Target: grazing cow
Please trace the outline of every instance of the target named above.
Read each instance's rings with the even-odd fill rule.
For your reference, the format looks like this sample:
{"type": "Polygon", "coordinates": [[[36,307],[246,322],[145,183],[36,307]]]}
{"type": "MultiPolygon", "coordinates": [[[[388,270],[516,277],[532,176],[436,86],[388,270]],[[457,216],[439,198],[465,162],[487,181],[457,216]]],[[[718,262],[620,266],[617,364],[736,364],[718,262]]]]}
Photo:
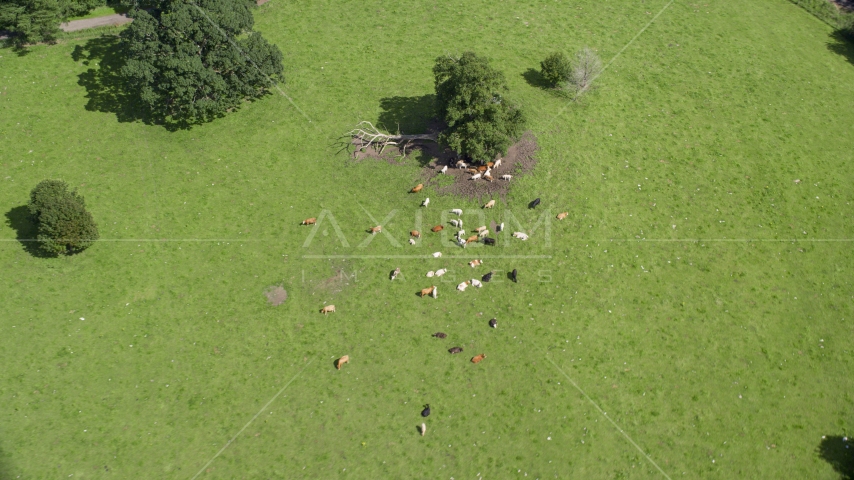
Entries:
{"type": "Polygon", "coordinates": [[[511,280],[515,283],[517,283],[517,269],[513,269],[510,275],[511,280]]]}
{"type": "Polygon", "coordinates": [[[320,310],[320,314],[321,313],[325,314],[335,312],[335,305],[327,305],[320,310]]]}
{"type": "Polygon", "coordinates": [[[411,245],[415,245],[416,243],[415,239],[411,238],[410,237],[409,242],[411,245]]]}
{"type": "Polygon", "coordinates": [[[487,167],[491,168],[495,166],[495,162],[490,162],[492,161],[486,163],[487,167]]]}
{"type": "Polygon", "coordinates": [[[435,225],[431,230],[433,233],[442,231],[444,227],[441,225],[435,225]]]}
{"type": "Polygon", "coordinates": [[[562,212],[558,214],[557,217],[558,220],[562,220],[566,218],[568,216],[568,212],[562,212]]]}
{"type": "Polygon", "coordinates": [[[479,231],[478,236],[479,238],[483,238],[487,236],[489,234],[489,230],[484,230],[480,232],[479,231]]]}
{"type": "Polygon", "coordinates": [[[491,168],[487,167],[485,171],[483,172],[484,176],[490,175],[491,177],[491,168]]]}
{"type": "Polygon", "coordinates": [[[423,188],[423,184],[419,184],[417,185],[411,189],[411,193],[416,193],[420,192],[423,188]]]}
{"type": "Polygon", "coordinates": [[[367,231],[373,235],[382,231],[382,227],[380,226],[375,226],[377,227],[372,227],[367,231]]]}
{"type": "Polygon", "coordinates": [[[475,267],[480,265],[484,262],[483,261],[479,259],[472,260],[474,261],[469,262],[470,267],[474,268],[475,267]]]}
{"type": "Polygon", "coordinates": [[[461,218],[460,220],[454,219],[449,220],[449,222],[451,225],[457,228],[461,227],[462,222],[461,218]]]}
{"type": "Polygon", "coordinates": [[[446,164],[440,171],[440,173],[445,174],[447,173],[448,167],[446,164]]]}
{"type": "Polygon", "coordinates": [[[423,298],[427,296],[433,296],[435,297],[434,293],[436,289],[435,285],[430,287],[426,288],[425,288],[420,291],[420,296],[423,298]]]}
{"type": "Polygon", "coordinates": [[[496,242],[495,239],[489,237],[485,237],[484,239],[483,237],[483,243],[490,246],[494,246],[496,242]]]}
{"type": "Polygon", "coordinates": [[[497,320],[498,319],[494,318],[489,321],[489,326],[492,328],[497,328],[497,320]]]}
{"type": "Polygon", "coordinates": [[[494,178],[489,174],[484,174],[483,179],[489,182],[493,182],[494,180],[494,178]]]}
{"type": "Polygon", "coordinates": [[[472,180],[476,180],[481,178],[481,174],[480,173],[476,173],[478,174],[472,175],[473,176],[469,179],[472,180]]]}
{"type": "Polygon", "coordinates": [[[476,167],[477,172],[482,173],[488,170],[488,167],[485,165],[480,165],[476,167]]]}
{"type": "Polygon", "coordinates": [[[494,199],[486,203],[483,207],[485,209],[489,208],[493,208],[495,204],[496,203],[494,199]]]}
{"type": "Polygon", "coordinates": [[[492,278],[493,274],[493,272],[491,271],[482,276],[482,281],[485,282],[490,282],[492,278]]]}
{"type": "Polygon", "coordinates": [[[428,206],[430,202],[430,200],[428,196],[427,198],[425,198],[421,205],[424,207],[428,206]]]}
{"type": "Polygon", "coordinates": [[[432,335],[432,336],[440,339],[443,339],[447,337],[447,334],[446,334],[442,332],[437,332],[432,335]]]}
{"type": "Polygon", "coordinates": [[[436,277],[437,276],[441,276],[447,273],[447,269],[440,269],[435,272],[436,277]]]}
{"type": "Polygon", "coordinates": [[[410,235],[415,238],[420,238],[421,235],[419,231],[417,230],[412,230],[411,232],[410,230],[410,235]]]}
{"type": "Polygon", "coordinates": [[[462,238],[464,237],[466,233],[465,230],[459,230],[456,234],[456,235],[458,238],[462,238]]]}
{"type": "Polygon", "coordinates": [[[435,274],[435,272],[433,271],[428,271],[426,275],[429,279],[429,277],[433,277],[435,274]]]}
{"type": "Polygon", "coordinates": [[[506,174],[500,177],[502,180],[509,181],[512,179],[512,175],[506,174]]]}
{"type": "Polygon", "coordinates": [[[459,169],[463,169],[467,167],[467,164],[462,160],[460,160],[456,162],[456,167],[459,169]]]}
{"type": "Polygon", "coordinates": [[[466,239],[466,243],[472,243],[477,242],[479,238],[478,235],[472,235],[466,239]]]}
{"type": "Polygon", "coordinates": [[[336,367],[339,371],[340,370],[342,365],[349,362],[349,355],[345,355],[341,357],[336,361],[336,367]]]}
{"type": "Polygon", "coordinates": [[[504,230],[504,224],[502,221],[502,223],[496,226],[496,232],[500,232],[504,230]]]}
{"type": "Polygon", "coordinates": [[[479,233],[485,230],[487,230],[487,228],[484,224],[484,226],[480,226],[474,229],[473,231],[477,233],[479,233]]]}
{"type": "Polygon", "coordinates": [[[440,252],[435,252],[431,255],[435,258],[438,258],[442,256],[442,253],[440,252]]]}
{"type": "Polygon", "coordinates": [[[515,232],[511,235],[514,237],[524,241],[528,239],[529,238],[528,235],[522,232],[515,232]]]}
{"type": "Polygon", "coordinates": [[[502,161],[502,159],[497,159],[494,164],[494,168],[498,168],[500,165],[502,161]]]}
{"type": "Polygon", "coordinates": [[[420,432],[422,437],[426,434],[426,430],[427,428],[425,423],[422,423],[420,428],[420,432]]]}
{"type": "Polygon", "coordinates": [[[470,281],[471,285],[477,288],[482,288],[482,282],[476,279],[471,279],[470,281]]]}
{"type": "Polygon", "coordinates": [[[450,352],[448,353],[455,354],[460,353],[464,350],[463,349],[462,347],[453,347],[448,350],[450,352]]]}
{"type": "Polygon", "coordinates": [[[400,273],[400,268],[397,268],[391,272],[390,276],[390,280],[392,280],[392,281],[397,278],[397,277],[400,273]]]}
{"type": "Polygon", "coordinates": [[[460,209],[453,209],[449,212],[458,216],[461,216],[463,213],[464,212],[460,209]]]}
{"type": "Polygon", "coordinates": [[[476,356],[471,359],[471,362],[476,364],[480,362],[485,358],[486,358],[486,355],[482,353],[476,356]]]}
{"type": "Polygon", "coordinates": [[[425,404],[421,414],[422,417],[427,417],[429,416],[431,412],[429,404],[425,404]]]}
{"type": "Polygon", "coordinates": [[[312,225],[316,224],[316,218],[312,217],[313,218],[308,218],[301,222],[301,225],[312,225]]]}
{"type": "Polygon", "coordinates": [[[537,207],[540,203],[540,198],[537,198],[535,199],[529,203],[529,208],[533,209],[533,208],[537,207]]]}
{"type": "Polygon", "coordinates": [[[463,282],[457,286],[457,290],[461,291],[465,291],[465,289],[469,286],[470,282],[466,281],[467,282],[463,282]]]}

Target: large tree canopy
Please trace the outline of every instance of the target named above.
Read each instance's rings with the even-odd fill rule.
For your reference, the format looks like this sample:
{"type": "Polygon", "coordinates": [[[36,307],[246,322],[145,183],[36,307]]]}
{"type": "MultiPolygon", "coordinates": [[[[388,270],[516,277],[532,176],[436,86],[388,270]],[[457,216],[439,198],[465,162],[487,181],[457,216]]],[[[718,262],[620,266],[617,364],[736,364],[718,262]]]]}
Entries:
{"type": "Polygon", "coordinates": [[[0,30],[7,30],[16,34],[12,41],[20,45],[48,41],[52,41],[59,29],[60,23],[71,17],[85,14],[94,8],[105,4],[105,0],[0,0],[0,30]]]}
{"type": "Polygon", "coordinates": [[[268,43],[259,33],[252,31],[254,20],[246,2],[242,0],[153,0],[145,3],[147,10],[136,7],[130,14],[135,20],[121,35],[127,57],[126,63],[121,72],[129,87],[140,94],[140,98],[155,116],[183,122],[208,121],[238,106],[243,102],[265,95],[282,76],[282,54],[277,47],[268,43]]]}
{"type": "Polygon", "coordinates": [[[497,155],[504,155],[507,149],[519,134],[524,123],[524,116],[519,109],[507,103],[502,95],[507,89],[504,75],[490,66],[488,60],[471,52],[467,52],[458,58],[443,56],[438,58],[433,69],[437,99],[437,109],[440,117],[449,127],[440,134],[439,140],[462,156],[476,161],[485,162],[493,159],[497,155]]]}

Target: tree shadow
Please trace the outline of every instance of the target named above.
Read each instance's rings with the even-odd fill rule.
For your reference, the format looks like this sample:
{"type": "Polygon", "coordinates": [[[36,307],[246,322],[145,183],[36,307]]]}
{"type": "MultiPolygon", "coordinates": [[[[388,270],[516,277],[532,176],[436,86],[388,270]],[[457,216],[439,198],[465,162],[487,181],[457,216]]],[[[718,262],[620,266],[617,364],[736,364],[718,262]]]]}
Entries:
{"type": "Polygon", "coordinates": [[[405,97],[389,97],[380,99],[381,112],[378,118],[378,125],[392,133],[399,132],[405,134],[412,134],[427,133],[431,122],[435,117],[435,94],[428,94],[423,96],[405,97]]]}
{"type": "Polygon", "coordinates": [[[9,50],[17,56],[22,57],[31,53],[30,49],[26,48],[19,40],[15,32],[0,30],[0,48],[9,50]]]}
{"type": "Polygon", "coordinates": [[[829,50],[846,58],[850,64],[854,65],[854,41],[852,41],[851,34],[841,30],[835,30],[829,37],[833,40],[827,43],[827,47],[829,50]]]}
{"type": "Polygon", "coordinates": [[[854,480],[854,449],[847,437],[837,436],[826,436],[821,442],[818,448],[818,452],[821,458],[828,462],[839,473],[842,480],[854,480]]]}
{"type": "Polygon", "coordinates": [[[189,129],[193,125],[185,121],[177,122],[155,116],[139,97],[139,92],[131,90],[120,73],[125,63],[125,57],[120,38],[114,35],[105,35],[88,40],[84,45],[76,45],[71,55],[73,61],[81,62],[91,68],[78,75],[78,84],[86,89],[86,97],[88,101],[85,108],[90,111],[115,114],[118,122],[133,122],[140,121],[148,125],[159,125],[170,131],[189,129]]]}
{"type": "Polygon", "coordinates": [[[27,206],[25,205],[13,208],[5,214],[7,226],[16,231],[16,238],[26,252],[35,257],[44,258],[53,258],[57,255],[51,255],[40,248],[39,243],[36,239],[37,235],[37,229],[31,217],[27,206]]]}
{"type": "Polygon", "coordinates": [[[539,88],[545,90],[551,90],[552,86],[541,73],[541,72],[532,68],[528,68],[525,72],[522,73],[522,76],[527,83],[532,87],[539,88]]]}

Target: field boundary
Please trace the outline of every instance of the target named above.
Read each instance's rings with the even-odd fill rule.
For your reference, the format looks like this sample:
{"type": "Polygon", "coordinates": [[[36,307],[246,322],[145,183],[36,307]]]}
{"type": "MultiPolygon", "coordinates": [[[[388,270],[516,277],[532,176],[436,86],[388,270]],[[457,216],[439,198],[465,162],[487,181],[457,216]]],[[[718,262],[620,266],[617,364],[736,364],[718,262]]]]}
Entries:
{"type": "Polygon", "coordinates": [[[609,417],[608,417],[606,412],[583,391],[569,375],[562,369],[546,354],[545,356],[548,361],[572,384],[574,388],[578,390],[602,415],[609,422],[660,472],[663,476],[669,480],[672,480],[664,470],[621,428],[609,417]]]}

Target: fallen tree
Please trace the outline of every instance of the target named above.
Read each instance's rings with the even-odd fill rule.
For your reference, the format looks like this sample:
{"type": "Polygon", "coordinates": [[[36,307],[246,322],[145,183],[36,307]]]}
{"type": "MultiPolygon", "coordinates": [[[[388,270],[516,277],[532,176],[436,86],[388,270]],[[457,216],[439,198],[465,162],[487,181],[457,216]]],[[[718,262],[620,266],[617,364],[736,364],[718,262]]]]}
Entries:
{"type": "Polygon", "coordinates": [[[385,148],[390,145],[397,146],[404,157],[406,154],[406,148],[416,141],[427,141],[438,142],[438,134],[391,134],[383,131],[374,126],[370,121],[362,121],[354,128],[343,136],[350,138],[349,145],[355,146],[357,151],[373,146],[379,154],[382,154],[385,148]]]}

